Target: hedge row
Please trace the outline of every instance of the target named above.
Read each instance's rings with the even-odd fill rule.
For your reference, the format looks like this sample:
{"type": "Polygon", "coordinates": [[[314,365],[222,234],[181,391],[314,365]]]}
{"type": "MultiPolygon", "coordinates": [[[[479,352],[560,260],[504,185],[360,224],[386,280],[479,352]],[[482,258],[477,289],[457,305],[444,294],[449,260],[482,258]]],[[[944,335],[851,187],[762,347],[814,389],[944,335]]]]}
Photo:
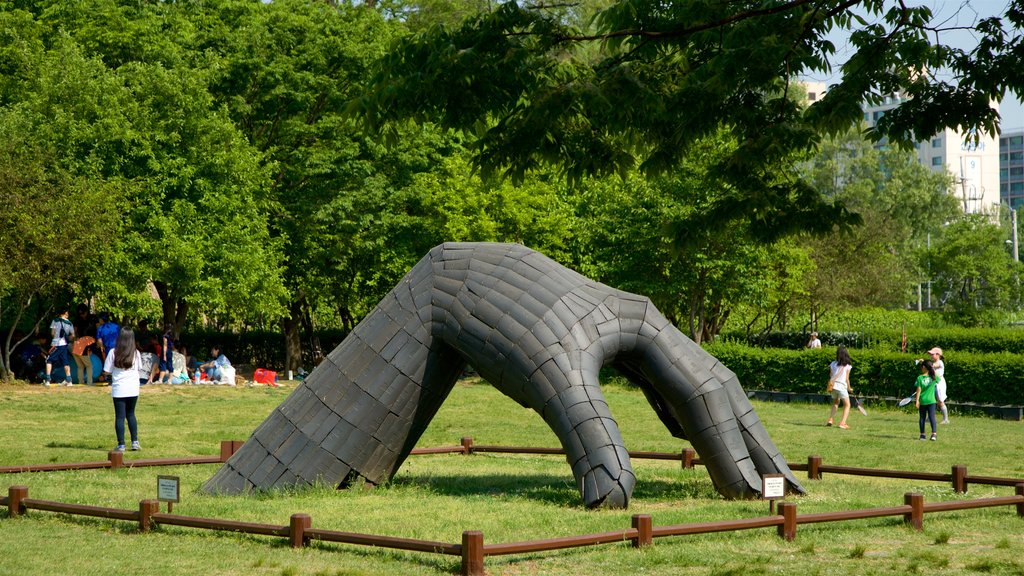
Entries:
{"type": "MultiPolygon", "coordinates": [[[[975,352],[992,353],[1007,352],[1024,355],[1024,328],[971,328],[912,329],[907,331],[907,350],[918,355],[936,345],[947,352],[975,352]]],[[[849,348],[879,348],[889,351],[898,352],[901,344],[902,332],[896,331],[851,332],[819,332],[819,338],[825,346],[845,345],[849,348]]],[[[764,346],[770,348],[782,348],[794,350],[804,348],[809,339],[809,334],[805,332],[771,332],[761,340],[754,338],[748,339],[743,333],[733,333],[722,334],[724,340],[744,343],[753,346],[764,346]]]]}
{"type": "MultiPolygon", "coordinates": [[[[828,378],[828,365],[835,357],[834,347],[815,350],[760,349],[733,343],[717,343],[705,348],[737,374],[744,388],[806,393],[824,393],[828,378]]],[[[1010,353],[978,353],[951,351],[946,354],[948,394],[951,401],[986,403],[1001,405],[1024,405],[1024,356],[1010,353]]],[[[916,377],[921,373],[913,362],[915,355],[876,349],[851,350],[853,365],[851,378],[854,389],[858,394],[901,397],[913,394],[916,377]]]]}

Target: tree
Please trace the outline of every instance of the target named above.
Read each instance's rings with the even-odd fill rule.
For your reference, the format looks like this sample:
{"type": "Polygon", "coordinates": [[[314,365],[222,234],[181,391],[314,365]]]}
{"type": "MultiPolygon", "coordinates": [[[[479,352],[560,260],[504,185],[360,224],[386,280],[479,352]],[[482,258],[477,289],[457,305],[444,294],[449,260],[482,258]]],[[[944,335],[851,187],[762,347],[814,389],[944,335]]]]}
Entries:
{"type": "Polygon", "coordinates": [[[120,229],[115,207],[124,199],[125,182],[102,177],[94,168],[68,152],[95,135],[91,121],[97,117],[114,122],[120,113],[108,107],[123,95],[99,62],[86,58],[70,43],[60,43],[48,52],[27,27],[0,54],[0,66],[23,73],[0,77],[0,148],[0,259],[0,353],[0,380],[11,380],[11,356],[15,348],[31,337],[51,314],[55,305],[71,303],[71,297],[99,272],[99,264],[109,252],[109,240],[120,229]]]}
{"type": "Polygon", "coordinates": [[[821,133],[838,134],[860,121],[862,101],[876,102],[894,92],[910,96],[868,133],[874,139],[909,145],[921,134],[932,134],[946,126],[995,133],[999,114],[988,106],[1008,91],[1024,94],[1024,77],[1013,72],[1021,68],[1024,40],[1005,28],[1024,24],[1024,0],[1012,0],[1006,11],[1007,22],[987,18],[974,27],[980,46],[969,52],[941,44],[943,24],[934,22],[929,7],[910,7],[896,0],[785,0],[738,2],[620,0],[596,14],[594,34],[581,30],[542,6],[507,2],[453,30],[440,27],[404,41],[380,63],[373,87],[355,108],[370,128],[386,131],[394,118],[427,119],[480,136],[475,144],[475,162],[484,169],[519,176],[542,164],[554,164],[574,179],[590,174],[624,173],[637,166],[646,174],[664,173],[680,165],[699,141],[724,127],[739,145],[714,171],[735,193],[717,198],[709,214],[722,221],[738,216],[749,221],[752,233],[766,239],[797,230],[823,231],[853,222],[841,203],[815,194],[803,179],[779,179],[774,166],[794,151],[811,151],[821,133]],[[841,67],[844,76],[822,99],[803,109],[787,95],[799,75],[826,72],[841,67]],[[841,63],[827,35],[836,30],[849,30],[853,54],[841,63]],[[600,43],[599,57],[593,58],[592,44],[600,43]]]}
{"type": "Polygon", "coordinates": [[[976,326],[993,324],[999,311],[1008,309],[1011,304],[1019,301],[1022,263],[1014,262],[1005,244],[1008,235],[1005,229],[982,215],[963,215],[946,227],[928,255],[934,276],[934,284],[940,295],[940,303],[949,319],[964,326],[976,326]]]}
{"type": "Polygon", "coordinates": [[[647,295],[670,320],[684,328],[695,342],[713,341],[738,306],[752,309],[756,321],[776,322],[785,318],[792,300],[803,292],[812,267],[805,251],[790,241],[763,242],[755,236],[744,218],[713,222],[708,221],[718,198],[733,192],[710,176],[719,157],[729,154],[734,145],[727,136],[703,139],[700,154],[694,154],[682,163],[676,175],[646,179],[635,173],[624,182],[609,178],[586,183],[579,200],[580,233],[591,257],[588,271],[601,280],[622,289],[647,295]]]}
{"type": "Polygon", "coordinates": [[[876,148],[866,141],[858,130],[852,130],[838,137],[824,139],[817,154],[805,166],[806,179],[822,193],[843,203],[862,217],[864,225],[819,236],[806,236],[803,241],[816,264],[815,278],[810,288],[810,304],[812,322],[830,310],[845,307],[878,306],[884,307],[901,306],[911,300],[913,287],[927,277],[920,255],[929,234],[937,234],[941,226],[960,213],[952,188],[953,183],[949,173],[935,173],[919,163],[912,153],[892,148],[876,148]]]}
{"type": "MultiPolygon", "coordinates": [[[[160,317],[178,333],[192,309],[215,315],[232,309],[237,316],[280,316],[283,311],[278,247],[270,237],[260,204],[271,175],[259,151],[250,146],[208,91],[210,58],[195,45],[195,26],[189,25],[193,7],[167,3],[143,4],[98,0],[80,3],[40,3],[35,27],[43,38],[72,44],[103,64],[123,100],[114,109],[119,114],[108,122],[97,116],[81,118],[78,133],[72,132],[67,156],[84,165],[94,166],[98,173],[133,183],[120,215],[126,222],[124,233],[110,240],[118,253],[108,259],[104,271],[88,287],[102,305],[131,316],[148,315],[146,295],[151,285],[160,299],[160,317]]],[[[48,74],[78,74],[72,63],[59,62],[48,74]]]]}

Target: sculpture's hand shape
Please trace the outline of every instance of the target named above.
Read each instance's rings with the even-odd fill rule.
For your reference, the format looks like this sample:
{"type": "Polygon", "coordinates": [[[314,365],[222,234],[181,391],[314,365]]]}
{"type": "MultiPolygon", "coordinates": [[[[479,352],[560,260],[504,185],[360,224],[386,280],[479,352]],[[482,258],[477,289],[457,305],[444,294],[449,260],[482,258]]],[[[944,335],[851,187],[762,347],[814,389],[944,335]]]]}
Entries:
{"type": "Polygon", "coordinates": [[[451,389],[467,362],[502,392],[541,415],[561,441],[586,506],[626,506],[635,483],[627,451],[599,387],[598,370],[608,363],[639,385],[672,435],[689,439],[707,467],[718,492],[730,498],[758,495],[761,473],[784,473],[792,490],[803,491],[753,411],[734,374],[672,326],[645,297],[619,291],[586,278],[525,247],[500,244],[446,244],[433,249],[286,401],[269,416],[242,448],[206,483],[206,490],[232,492],[316,482],[343,484],[357,475],[377,484],[394,475],[451,389]]]}

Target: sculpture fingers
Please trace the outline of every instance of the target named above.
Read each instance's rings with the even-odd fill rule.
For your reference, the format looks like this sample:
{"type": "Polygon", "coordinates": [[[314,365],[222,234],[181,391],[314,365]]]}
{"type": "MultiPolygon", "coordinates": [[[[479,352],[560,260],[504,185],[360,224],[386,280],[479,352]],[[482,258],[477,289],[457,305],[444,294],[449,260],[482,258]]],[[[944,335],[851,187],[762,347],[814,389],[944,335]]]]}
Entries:
{"type": "Polygon", "coordinates": [[[775,445],[765,429],[763,424],[740,385],[739,380],[733,372],[717,361],[711,370],[727,393],[747,449],[759,474],[782,474],[787,478],[787,492],[803,494],[805,490],[793,473],[781,452],[775,445]]]}

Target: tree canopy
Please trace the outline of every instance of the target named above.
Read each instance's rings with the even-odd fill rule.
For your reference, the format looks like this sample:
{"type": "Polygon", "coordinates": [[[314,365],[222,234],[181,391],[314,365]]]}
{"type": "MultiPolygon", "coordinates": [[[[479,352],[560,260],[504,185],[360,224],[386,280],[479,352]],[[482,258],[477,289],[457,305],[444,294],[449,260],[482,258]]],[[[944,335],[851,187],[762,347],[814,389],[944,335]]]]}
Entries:
{"type": "Polygon", "coordinates": [[[742,214],[759,237],[776,237],[794,230],[819,230],[855,222],[842,203],[819,195],[801,178],[780,179],[774,167],[795,150],[811,151],[821,135],[838,135],[862,120],[862,102],[877,102],[894,93],[908,96],[866,133],[872,140],[907,145],[947,127],[995,133],[999,114],[989,106],[1009,92],[1024,96],[1024,77],[1018,74],[1024,53],[1021,36],[1012,30],[1024,25],[1024,0],[1010,1],[1004,19],[986,19],[974,26],[980,45],[968,51],[942,44],[943,25],[926,6],[910,7],[896,0],[785,0],[732,2],[619,0],[598,11],[592,20],[579,24],[543,4],[505,3],[454,28],[440,25],[405,39],[379,63],[372,90],[355,106],[370,129],[387,131],[390,121],[403,118],[428,119],[475,135],[474,160],[484,172],[502,172],[518,177],[543,165],[553,165],[575,180],[585,175],[623,174],[637,167],[645,175],[677,170],[702,139],[725,127],[738,145],[713,168],[723,190],[709,215],[720,220],[742,214]],[[841,70],[843,76],[822,99],[804,107],[789,93],[800,75],[841,70]],[[826,35],[837,30],[849,30],[854,53],[842,62],[826,35]]]}

